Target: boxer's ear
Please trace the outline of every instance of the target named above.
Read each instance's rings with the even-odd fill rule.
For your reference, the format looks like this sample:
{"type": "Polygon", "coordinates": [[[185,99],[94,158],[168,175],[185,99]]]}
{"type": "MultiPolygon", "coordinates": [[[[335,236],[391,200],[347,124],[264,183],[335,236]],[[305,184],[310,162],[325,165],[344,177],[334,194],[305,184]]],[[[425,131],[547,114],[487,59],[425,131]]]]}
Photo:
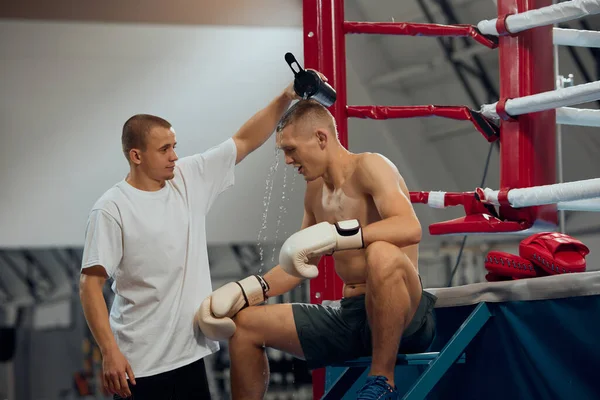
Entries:
{"type": "Polygon", "coordinates": [[[326,132],[322,130],[317,130],[316,135],[318,140],[319,146],[322,148],[320,149],[324,149],[326,145],[328,140],[328,136],[326,132]]]}

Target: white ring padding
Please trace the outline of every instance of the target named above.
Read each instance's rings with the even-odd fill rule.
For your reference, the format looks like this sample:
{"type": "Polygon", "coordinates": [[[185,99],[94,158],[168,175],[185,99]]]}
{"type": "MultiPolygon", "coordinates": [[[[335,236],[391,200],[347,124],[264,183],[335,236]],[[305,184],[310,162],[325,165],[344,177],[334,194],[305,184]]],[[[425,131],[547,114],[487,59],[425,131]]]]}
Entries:
{"type": "MultiPolygon", "coordinates": [[[[600,110],[575,108],[569,107],[560,107],[556,109],[556,123],[563,125],[583,126],[594,127],[600,127],[600,110]]],[[[497,113],[496,109],[497,103],[487,104],[482,106],[480,110],[483,116],[494,121],[496,124],[500,124],[500,118],[497,113]]]]}
{"type": "Polygon", "coordinates": [[[535,112],[594,101],[600,100],[600,81],[596,81],[588,83],[541,93],[523,97],[507,100],[505,106],[505,111],[512,116],[535,112]]]}
{"type": "Polygon", "coordinates": [[[600,295],[600,271],[564,274],[517,280],[496,282],[485,282],[446,288],[427,288],[424,290],[438,297],[434,308],[454,307],[477,304],[483,302],[533,301],[586,296],[600,295]]]}
{"type": "Polygon", "coordinates": [[[556,28],[553,29],[553,41],[554,45],[584,47],[589,48],[593,47],[598,48],[600,47],[600,32],[596,31],[556,28]]]}
{"type": "MultiPolygon", "coordinates": [[[[574,86],[507,100],[505,104],[505,110],[508,115],[513,116],[542,111],[567,106],[600,100],[600,81],[587,83],[574,86]]],[[[483,105],[480,110],[483,115],[488,118],[497,120],[499,117],[496,111],[497,102],[492,104],[483,105]]]]}
{"type": "MultiPolygon", "coordinates": [[[[506,29],[511,33],[516,33],[536,27],[550,25],[572,20],[586,16],[600,13],[600,2],[597,0],[572,0],[533,10],[508,16],[505,21],[506,29]]],[[[480,21],[477,25],[478,30],[484,34],[498,36],[499,34],[496,28],[497,18],[490,20],[486,20],[480,21]]]]}
{"type": "Polygon", "coordinates": [[[445,208],[445,196],[446,192],[438,191],[430,191],[428,197],[428,206],[429,206],[433,208],[445,208]]]}
{"type": "Polygon", "coordinates": [[[556,109],[556,124],[581,126],[596,127],[600,127],[600,110],[564,107],[556,109]]]}
{"type": "MultiPolygon", "coordinates": [[[[517,208],[549,204],[555,204],[563,202],[596,198],[600,198],[600,178],[593,179],[554,184],[527,188],[517,188],[509,190],[507,196],[508,201],[512,208],[517,208]]],[[[487,188],[483,190],[484,192],[484,201],[489,204],[500,205],[498,198],[498,191],[487,188]]]]}
{"type": "Polygon", "coordinates": [[[595,212],[600,211],[600,198],[593,198],[591,199],[562,202],[557,203],[557,210],[580,211],[593,211],[595,212]]]}

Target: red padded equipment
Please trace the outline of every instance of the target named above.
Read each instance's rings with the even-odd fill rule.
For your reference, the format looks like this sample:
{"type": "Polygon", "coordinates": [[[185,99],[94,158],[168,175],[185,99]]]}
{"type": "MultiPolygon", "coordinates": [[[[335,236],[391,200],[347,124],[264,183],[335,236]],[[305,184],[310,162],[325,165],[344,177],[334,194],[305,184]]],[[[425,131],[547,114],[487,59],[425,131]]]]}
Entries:
{"type": "Polygon", "coordinates": [[[521,241],[519,248],[519,252],[520,256],[528,260],[548,273],[553,275],[567,273],[584,272],[586,269],[586,262],[585,257],[589,252],[589,248],[580,241],[568,235],[556,232],[542,232],[533,235],[521,241]]]}
{"type": "Polygon", "coordinates": [[[544,271],[533,265],[533,263],[517,255],[499,251],[490,251],[485,258],[485,268],[488,272],[498,276],[517,279],[530,278],[547,275],[544,271]]]}

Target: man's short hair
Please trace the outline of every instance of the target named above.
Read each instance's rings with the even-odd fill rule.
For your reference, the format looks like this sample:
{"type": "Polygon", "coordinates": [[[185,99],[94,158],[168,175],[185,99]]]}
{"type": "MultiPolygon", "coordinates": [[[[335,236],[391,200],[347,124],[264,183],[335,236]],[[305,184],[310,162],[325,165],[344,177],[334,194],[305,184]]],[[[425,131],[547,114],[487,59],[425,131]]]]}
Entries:
{"type": "Polygon", "coordinates": [[[331,123],[329,127],[337,136],[337,132],[335,120],[333,116],[326,107],[314,100],[300,100],[287,110],[282,117],[277,125],[276,132],[280,133],[288,126],[296,123],[301,120],[313,121],[320,120],[327,120],[331,123]]]}
{"type": "Polygon", "coordinates": [[[122,150],[127,160],[130,161],[129,153],[131,149],[138,148],[145,152],[147,143],[147,137],[151,130],[156,127],[171,129],[172,125],[164,119],[157,116],[146,114],[137,114],[128,119],[123,126],[122,135],[122,150]]]}

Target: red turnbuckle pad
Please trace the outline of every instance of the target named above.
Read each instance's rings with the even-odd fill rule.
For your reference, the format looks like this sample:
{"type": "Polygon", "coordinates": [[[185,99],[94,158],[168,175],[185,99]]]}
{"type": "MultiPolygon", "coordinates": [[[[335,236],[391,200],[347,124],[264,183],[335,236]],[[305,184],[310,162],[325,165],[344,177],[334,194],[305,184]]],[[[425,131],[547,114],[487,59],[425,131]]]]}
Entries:
{"type": "Polygon", "coordinates": [[[431,224],[429,228],[430,235],[442,235],[472,233],[502,233],[523,231],[530,228],[532,224],[525,221],[521,222],[513,221],[503,221],[498,218],[491,215],[490,214],[473,214],[447,221],[431,224]]]}

